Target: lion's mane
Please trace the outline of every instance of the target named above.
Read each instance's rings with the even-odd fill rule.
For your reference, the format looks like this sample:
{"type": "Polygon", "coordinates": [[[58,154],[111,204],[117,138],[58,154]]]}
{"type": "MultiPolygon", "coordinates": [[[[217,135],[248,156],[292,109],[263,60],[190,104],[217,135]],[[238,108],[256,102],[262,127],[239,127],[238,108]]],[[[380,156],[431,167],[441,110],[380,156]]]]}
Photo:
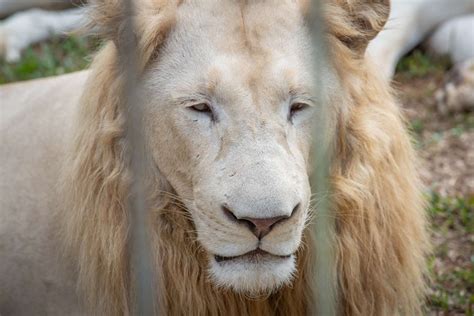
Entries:
{"type": "MultiPolygon", "coordinates": [[[[336,109],[337,122],[331,176],[331,208],[336,218],[336,264],[340,313],[344,315],[416,315],[421,313],[424,288],[425,257],[428,247],[425,225],[424,206],[415,164],[416,160],[398,108],[388,87],[376,75],[361,57],[367,43],[383,27],[388,15],[382,1],[332,0],[326,6],[328,33],[328,45],[347,105],[336,109]]],[[[123,18],[119,0],[100,0],[93,3],[93,17],[108,42],[95,59],[77,118],[74,141],[67,161],[63,186],[67,207],[61,215],[65,245],[78,267],[78,286],[89,306],[98,314],[117,315],[133,313],[129,249],[129,216],[125,208],[130,180],[124,140],[124,118],[120,105],[123,75],[118,64],[118,47],[123,29],[123,18]]],[[[150,217],[154,258],[158,273],[160,305],[170,315],[303,315],[307,313],[312,295],[308,273],[313,247],[306,231],[303,245],[298,253],[298,272],[293,283],[261,299],[248,298],[224,289],[217,289],[206,277],[206,257],[197,242],[192,222],[183,207],[169,194],[162,194],[164,180],[155,175],[152,188],[150,217]]],[[[137,36],[143,66],[158,52],[164,37],[173,24],[178,2],[141,0],[134,17],[138,29],[137,36]]]]}

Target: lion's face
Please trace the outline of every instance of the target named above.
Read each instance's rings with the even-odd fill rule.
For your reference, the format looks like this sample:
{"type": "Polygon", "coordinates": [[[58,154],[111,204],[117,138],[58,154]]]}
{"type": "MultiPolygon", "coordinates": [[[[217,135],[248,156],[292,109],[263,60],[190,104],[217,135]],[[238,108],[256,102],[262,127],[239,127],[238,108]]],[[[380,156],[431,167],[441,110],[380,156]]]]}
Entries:
{"type": "Polygon", "coordinates": [[[199,241],[208,254],[210,275],[216,284],[249,293],[273,290],[290,280],[295,271],[295,253],[300,245],[310,199],[310,188],[308,178],[308,163],[310,147],[310,122],[315,108],[310,93],[309,41],[302,26],[303,22],[296,4],[290,0],[272,4],[256,2],[242,11],[237,2],[209,1],[198,5],[184,4],[179,8],[177,22],[156,59],[149,67],[143,79],[148,133],[156,166],[183,201],[192,216],[199,241]]]}

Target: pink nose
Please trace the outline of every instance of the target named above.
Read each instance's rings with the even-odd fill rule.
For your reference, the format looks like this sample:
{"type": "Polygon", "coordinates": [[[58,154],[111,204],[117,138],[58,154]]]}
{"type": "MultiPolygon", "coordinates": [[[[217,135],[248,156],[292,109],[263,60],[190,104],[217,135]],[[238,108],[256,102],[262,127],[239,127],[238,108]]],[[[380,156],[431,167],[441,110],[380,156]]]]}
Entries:
{"type": "Polygon", "coordinates": [[[277,224],[293,216],[293,215],[298,208],[299,204],[293,209],[293,211],[290,216],[287,215],[268,218],[248,218],[250,217],[237,218],[231,210],[225,206],[222,206],[222,209],[228,218],[235,222],[246,225],[253,234],[259,239],[261,239],[269,233],[273,228],[277,224]]]}
{"type": "Polygon", "coordinates": [[[261,239],[269,233],[276,224],[288,218],[288,216],[277,216],[279,217],[267,218],[263,218],[259,219],[253,218],[243,218],[239,220],[244,221],[245,221],[254,235],[258,238],[261,239]]]}

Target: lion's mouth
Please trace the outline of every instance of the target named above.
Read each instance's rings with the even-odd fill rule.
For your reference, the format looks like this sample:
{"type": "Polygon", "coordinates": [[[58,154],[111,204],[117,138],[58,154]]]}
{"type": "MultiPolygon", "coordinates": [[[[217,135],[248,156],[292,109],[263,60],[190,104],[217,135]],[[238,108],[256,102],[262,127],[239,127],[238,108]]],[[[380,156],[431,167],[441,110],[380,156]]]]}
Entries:
{"type": "Polygon", "coordinates": [[[258,248],[254,250],[238,256],[232,256],[226,257],[224,256],[214,255],[214,257],[217,263],[222,263],[235,260],[241,260],[249,262],[253,262],[256,263],[266,259],[286,259],[291,257],[291,253],[290,255],[278,255],[272,254],[259,248],[258,248]]]}

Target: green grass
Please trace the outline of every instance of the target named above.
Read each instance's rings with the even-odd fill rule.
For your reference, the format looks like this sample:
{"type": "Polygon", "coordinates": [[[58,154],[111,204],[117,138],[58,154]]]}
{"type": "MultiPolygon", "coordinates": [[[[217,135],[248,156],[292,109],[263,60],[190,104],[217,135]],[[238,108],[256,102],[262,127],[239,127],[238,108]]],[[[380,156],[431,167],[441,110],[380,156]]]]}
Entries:
{"type": "Polygon", "coordinates": [[[67,39],[59,38],[55,38],[47,42],[44,42],[27,49],[23,54],[21,60],[17,63],[9,64],[0,59],[0,84],[63,74],[84,69],[88,67],[91,61],[90,54],[98,48],[99,42],[93,39],[88,39],[81,37],[73,36],[67,39]]]}
{"type": "MultiPolygon", "coordinates": [[[[432,193],[427,196],[428,204],[427,210],[431,221],[431,227],[434,246],[433,253],[428,262],[431,280],[428,301],[428,308],[432,315],[463,315],[474,316],[474,195],[466,196],[444,197],[436,193],[432,193]]],[[[415,50],[409,55],[404,57],[397,66],[396,80],[414,84],[417,90],[415,94],[409,96],[413,102],[429,107],[435,90],[441,83],[451,64],[448,58],[438,58],[424,53],[420,50],[415,50]]],[[[437,143],[445,136],[454,136],[459,137],[474,128],[474,116],[469,113],[465,114],[461,113],[443,119],[444,126],[433,126],[432,121],[427,121],[431,118],[436,122],[441,120],[438,114],[433,110],[429,117],[415,118],[409,124],[417,149],[421,150],[433,143],[437,143]]]]}
{"type": "Polygon", "coordinates": [[[437,75],[445,73],[451,66],[450,58],[444,57],[436,57],[426,54],[419,49],[415,49],[412,53],[402,58],[398,64],[396,70],[396,72],[405,76],[409,78],[418,77],[422,77],[430,75],[437,75]]]}
{"type": "Polygon", "coordinates": [[[443,197],[433,192],[429,200],[430,202],[429,213],[437,225],[437,229],[442,230],[455,229],[470,234],[474,234],[474,195],[469,198],[453,197],[443,197]]]}
{"type": "Polygon", "coordinates": [[[468,198],[454,197],[443,197],[433,192],[429,198],[429,206],[428,210],[432,221],[432,228],[434,235],[440,242],[436,243],[433,254],[429,261],[429,269],[432,277],[431,292],[429,298],[430,309],[449,315],[455,312],[461,315],[473,315],[474,297],[474,255],[473,251],[474,233],[474,195],[468,198]]]}

